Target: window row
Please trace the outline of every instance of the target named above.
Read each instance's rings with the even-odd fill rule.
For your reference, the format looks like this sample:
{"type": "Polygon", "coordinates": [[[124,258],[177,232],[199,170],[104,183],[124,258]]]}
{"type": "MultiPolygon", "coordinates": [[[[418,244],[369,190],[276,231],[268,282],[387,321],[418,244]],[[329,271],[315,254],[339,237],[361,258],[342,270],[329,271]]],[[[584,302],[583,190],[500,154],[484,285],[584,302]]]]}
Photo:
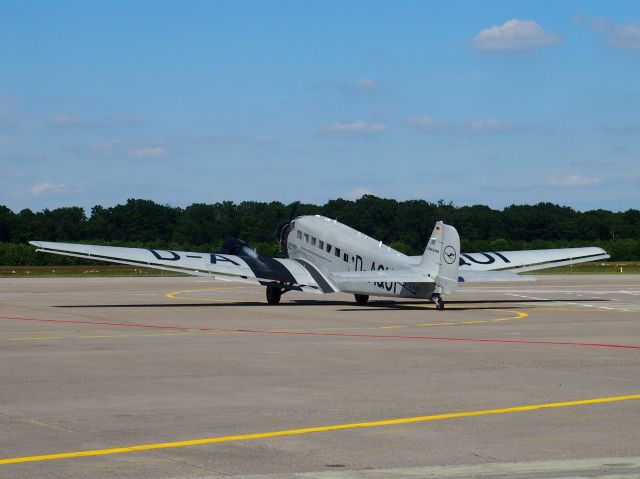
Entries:
{"type": "MultiPolygon", "coordinates": [[[[332,249],[336,257],[341,257],[341,249],[337,247],[333,248],[332,245],[316,238],[298,229],[297,234],[297,238],[302,240],[304,236],[304,241],[316,247],[321,250],[331,253],[332,249]]],[[[345,252],[342,256],[344,261],[348,263],[349,257],[348,253],[345,252]]]]}

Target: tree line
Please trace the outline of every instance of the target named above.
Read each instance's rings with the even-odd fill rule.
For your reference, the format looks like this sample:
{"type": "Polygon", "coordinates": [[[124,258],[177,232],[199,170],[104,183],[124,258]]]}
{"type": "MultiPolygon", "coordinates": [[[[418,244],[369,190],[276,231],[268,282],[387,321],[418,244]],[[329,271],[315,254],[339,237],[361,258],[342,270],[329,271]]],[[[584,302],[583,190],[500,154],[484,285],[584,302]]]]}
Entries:
{"type": "Polygon", "coordinates": [[[226,238],[241,237],[265,256],[279,256],[273,233],[277,224],[293,215],[320,214],[340,221],[407,254],[421,255],[436,220],[442,220],[458,228],[462,241],[462,250],[469,252],[589,246],[602,246],[618,261],[640,260],[640,211],[634,208],[620,213],[603,210],[577,211],[569,207],[548,203],[532,205],[514,205],[498,210],[482,205],[458,207],[443,201],[435,203],[419,200],[398,201],[367,195],[355,201],[340,199],[331,200],[323,205],[248,201],[237,203],[227,201],[211,204],[193,204],[185,208],[175,207],[143,199],[129,199],[126,203],[110,207],[94,206],[88,216],[82,207],[66,207],[35,212],[27,208],[17,213],[4,206],[0,206],[0,265],[52,265],[78,263],[73,259],[35,253],[26,243],[31,240],[97,243],[102,244],[198,251],[217,251],[226,238]]]}

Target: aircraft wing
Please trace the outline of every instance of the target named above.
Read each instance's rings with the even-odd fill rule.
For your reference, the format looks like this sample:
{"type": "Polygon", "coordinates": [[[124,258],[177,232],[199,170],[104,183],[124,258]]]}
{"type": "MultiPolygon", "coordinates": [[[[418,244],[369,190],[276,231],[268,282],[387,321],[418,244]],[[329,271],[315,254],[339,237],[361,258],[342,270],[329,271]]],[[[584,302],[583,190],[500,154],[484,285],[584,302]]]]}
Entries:
{"type": "Polygon", "coordinates": [[[393,282],[402,283],[433,283],[434,279],[430,277],[423,272],[416,268],[407,268],[409,269],[386,270],[364,271],[356,271],[335,273],[331,273],[330,276],[335,279],[341,281],[369,283],[367,282],[385,282],[389,283],[393,282]]]}
{"type": "Polygon", "coordinates": [[[31,241],[30,243],[38,248],[37,251],[98,261],[130,265],[182,273],[210,278],[218,280],[267,285],[274,283],[285,284],[293,288],[309,292],[322,292],[310,273],[297,262],[287,259],[264,258],[259,256],[241,256],[213,253],[188,252],[169,250],[117,247],[53,242],[31,241]]]}
{"type": "MultiPolygon", "coordinates": [[[[519,273],[586,262],[608,259],[610,257],[604,249],[597,247],[585,247],[581,248],[572,248],[514,251],[497,251],[470,253],[461,253],[459,261],[460,273],[471,271],[507,271],[519,273]]],[[[419,264],[422,256],[411,256],[412,264],[419,264]]]]}

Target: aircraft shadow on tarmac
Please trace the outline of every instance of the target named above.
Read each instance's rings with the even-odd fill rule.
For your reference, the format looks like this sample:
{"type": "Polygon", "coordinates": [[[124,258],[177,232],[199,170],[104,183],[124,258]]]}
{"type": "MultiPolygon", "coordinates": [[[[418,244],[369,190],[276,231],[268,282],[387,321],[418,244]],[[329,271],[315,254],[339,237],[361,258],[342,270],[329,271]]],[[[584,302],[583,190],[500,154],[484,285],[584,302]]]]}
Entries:
{"type": "MultiPolygon", "coordinates": [[[[56,308],[82,309],[101,308],[199,308],[232,307],[265,307],[272,308],[298,306],[336,306],[344,308],[336,311],[351,312],[385,310],[424,310],[426,306],[434,305],[429,301],[414,301],[410,302],[375,300],[363,306],[359,306],[352,302],[348,301],[322,300],[294,300],[289,302],[283,302],[276,306],[269,305],[264,302],[252,301],[243,301],[188,303],[140,303],[118,304],[93,304],[57,305],[56,308]]],[[[545,299],[522,299],[517,300],[481,300],[447,301],[447,310],[503,309],[508,310],[515,308],[514,304],[539,304],[563,302],[563,300],[545,299]],[[501,304],[508,304],[511,306],[505,306],[501,304]]],[[[571,299],[572,303],[608,302],[608,299],[597,298],[591,299],[582,298],[578,299],[571,299]]]]}

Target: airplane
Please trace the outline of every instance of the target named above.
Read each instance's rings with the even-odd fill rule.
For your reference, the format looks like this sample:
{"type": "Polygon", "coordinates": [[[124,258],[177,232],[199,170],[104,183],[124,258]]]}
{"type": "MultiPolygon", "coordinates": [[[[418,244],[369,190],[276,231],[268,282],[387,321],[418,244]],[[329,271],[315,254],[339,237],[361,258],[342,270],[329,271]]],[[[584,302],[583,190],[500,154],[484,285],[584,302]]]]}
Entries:
{"type": "Polygon", "coordinates": [[[536,270],[610,258],[603,248],[592,247],[537,250],[461,253],[459,236],[456,228],[441,221],[437,221],[422,256],[408,256],[336,220],[318,215],[306,215],[285,220],[277,226],[275,235],[281,251],[287,258],[269,258],[261,256],[245,242],[237,238],[229,238],[217,253],[119,247],[38,241],[30,241],[37,251],[87,259],[177,272],[218,280],[266,286],[266,297],[268,304],[278,304],[283,294],[289,291],[298,291],[322,294],[341,292],[353,294],[357,304],[365,305],[371,296],[430,299],[438,310],[444,309],[445,304],[442,295],[453,293],[461,282],[536,281],[533,277],[519,274],[536,270]]]}

